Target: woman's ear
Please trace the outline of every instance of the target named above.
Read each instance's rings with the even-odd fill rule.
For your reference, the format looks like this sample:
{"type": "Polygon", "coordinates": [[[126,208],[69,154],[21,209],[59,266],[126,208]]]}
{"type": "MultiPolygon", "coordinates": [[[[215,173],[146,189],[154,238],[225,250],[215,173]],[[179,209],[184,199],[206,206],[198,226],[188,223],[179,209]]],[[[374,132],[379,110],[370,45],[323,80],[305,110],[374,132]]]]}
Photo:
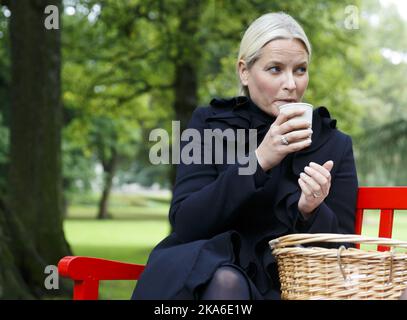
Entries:
{"type": "Polygon", "coordinates": [[[239,59],[238,67],[240,80],[243,86],[247,86],[248,85],[249,69],[248,71],[247,65],[245,61],[241,59],[240,61],[239,59]]]}

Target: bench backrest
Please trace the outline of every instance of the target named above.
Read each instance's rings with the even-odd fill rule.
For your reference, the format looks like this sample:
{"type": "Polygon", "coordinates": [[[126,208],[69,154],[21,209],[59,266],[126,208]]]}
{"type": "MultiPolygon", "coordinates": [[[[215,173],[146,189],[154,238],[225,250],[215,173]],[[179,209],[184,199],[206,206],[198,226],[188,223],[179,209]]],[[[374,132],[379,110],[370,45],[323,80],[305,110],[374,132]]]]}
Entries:
{"type": "MultiPolygon", "coordinates": [[[[391,238],[392,234],[394,215],[394,210],[407,210],[407,187],[359,187],[356,209],[355,234],[362,234],[363,214],[365,209],[371,209],[380,210],[380,220],[378,236],[381,237],[391,238]]],[[[378,246],[378,251],[386,251],[391,248],[384,246],[378,246]]]]}

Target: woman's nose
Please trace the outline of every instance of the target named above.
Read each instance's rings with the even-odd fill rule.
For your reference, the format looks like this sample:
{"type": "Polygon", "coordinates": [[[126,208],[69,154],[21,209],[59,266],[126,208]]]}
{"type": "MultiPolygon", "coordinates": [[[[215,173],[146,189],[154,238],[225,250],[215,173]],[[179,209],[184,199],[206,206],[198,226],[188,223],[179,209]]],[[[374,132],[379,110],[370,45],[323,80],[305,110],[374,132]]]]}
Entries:
{"type": "Polygon", "coordinates": [[[294,77],[292,73],[287,73],[285,77],[284,85],[284,89],[290,91],[292,91],[296,89],[296,85],[294,77]]]}

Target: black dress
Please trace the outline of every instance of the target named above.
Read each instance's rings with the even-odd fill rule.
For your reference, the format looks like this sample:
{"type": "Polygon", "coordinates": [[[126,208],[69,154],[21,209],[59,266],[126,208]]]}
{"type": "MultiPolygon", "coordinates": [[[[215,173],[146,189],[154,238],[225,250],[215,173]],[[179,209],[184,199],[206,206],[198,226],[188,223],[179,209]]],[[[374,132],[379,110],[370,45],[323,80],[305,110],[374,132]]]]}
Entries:
{"type": "MultiPolygon", "coordinates": [[[[318,107],[313,114],[313,140],[311,146],[299,152],[289,155],[277,166],[265,173],[258,164],[255,173],[248,175],[239,175],[239,168],[247,167],[247,163],[200,164],[178,165],[169,218],[173,232],[158,244],[150,254],[146,267],[132,295],[132,299],[198,299],[198,289],[208,282],[218,267],[222,265],[232,265],[244,272],[250,284],[252,299],[279,299],[279,283],[277,265],[268,245],[269,240],[286,234],[304,232],[354,233],[354,216],[358,184],[350,137],[336,129],[336,121],[331,119],[326,107],[318,107]],[[304,221],[297,208],[301,192],[297,182],[299,175],[311,161],[322,164],[328,160],[334,160],[330,193],[309,220],[304,221]]],[[[236,97],[228,100],[213,99],[208,107],[197,108],[194,112],[188,127],[197,129],[203,138],[205,129],[244,129],[246,134],[249,129],[257,129],[257,146],[261,142],[275,118],[268,115],[258,108],[248,97],[236,97]]],[[[224,136],[224,146],[231,139],[224,136]]],[[[207,146],[201,142],[202,154],[207,146]]],[[[181,145],[181,150],[188,143],[184,141],[181,145]]],[[[226,148],[224,148],[224,159],[226,159],[226,148]]]]}

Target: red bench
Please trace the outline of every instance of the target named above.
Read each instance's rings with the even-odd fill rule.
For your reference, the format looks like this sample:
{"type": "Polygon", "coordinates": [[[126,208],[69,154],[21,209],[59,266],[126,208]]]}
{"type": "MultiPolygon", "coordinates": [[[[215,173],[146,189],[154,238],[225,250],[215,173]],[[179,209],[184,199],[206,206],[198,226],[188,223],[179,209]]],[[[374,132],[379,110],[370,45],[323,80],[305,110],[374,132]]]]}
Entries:
{"type": "MultiPolygon", "coordinates": [[[[74,280],[74,300],[98,300],[99,281],[104,280],[138,280],[144,269],[144,265],[126,263],[98,258],[77,256],[68,256],[61,259],[58,264],[58,270],[60,275],[74,280]]],[[[379,237],[386,237],[391,238],[393,224],[394,210],[407,210],[407,187],[359,187],[356,211],[355,234],[362,234],[363,211],[366,209],[380,209],[380,216],[379,237]]],[[[389,250],[389,247],[378,246],[378,251],[384,251],[389,250]]]]}

